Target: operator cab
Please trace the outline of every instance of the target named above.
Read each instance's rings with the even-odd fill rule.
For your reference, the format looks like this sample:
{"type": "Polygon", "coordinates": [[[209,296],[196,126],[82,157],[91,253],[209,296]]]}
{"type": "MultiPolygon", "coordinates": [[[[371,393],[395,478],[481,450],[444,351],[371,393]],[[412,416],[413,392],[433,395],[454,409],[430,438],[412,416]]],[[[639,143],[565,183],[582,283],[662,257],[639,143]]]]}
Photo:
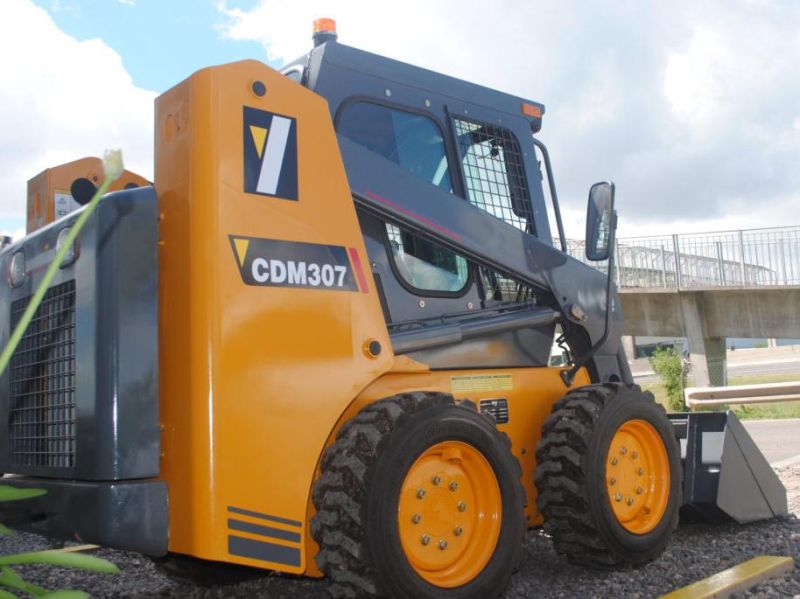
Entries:
{"type": "MultiPolygon", "coordinates": [[[[541,128],[544,106],[534,102],[337,43],[331,20],[315,23],[315,49],[282,69],[283,73],[327,99],[338,135],[384,158],[387,172],[398,168],[437,189],[450,193],[552,246],[552,237],[547,208],[559,224],[557,203],[546,202],[541,167],[533,134],[541,128]]],[[[477,264],[427,238],[407,226],[357,210],[375,280],[390,331],[446,320],[467,320],[516,305],[527,306],[553,303],[539,292],[499,272],[477,264]]],[[[518,330],[413,355],[437,368],[547,365],[555,326],[551,324],[538,329],[518,330]]],[[[369,192],[390,202],[404,191],[387,182],[384,189],[372,188],[369,192]]]]}

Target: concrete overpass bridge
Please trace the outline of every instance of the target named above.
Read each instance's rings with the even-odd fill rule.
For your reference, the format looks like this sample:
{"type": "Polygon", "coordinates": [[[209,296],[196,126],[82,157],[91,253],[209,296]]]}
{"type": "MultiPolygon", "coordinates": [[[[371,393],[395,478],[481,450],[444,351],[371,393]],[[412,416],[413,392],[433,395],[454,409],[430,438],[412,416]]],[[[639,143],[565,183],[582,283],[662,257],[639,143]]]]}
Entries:
{"type": "MultiPolygon", "coordinates": [[[[759,338],[800,338],[800,226],[778,228],[619,239],[616,248],[617,269],[615,273],[626,321],[624,334],[634,336],[687,337],[695,385],[726,385],[725,342],[726,337],[759,338]]],[[[583,259],[582,243],[570,242],[570,254],[583,259]]]]}

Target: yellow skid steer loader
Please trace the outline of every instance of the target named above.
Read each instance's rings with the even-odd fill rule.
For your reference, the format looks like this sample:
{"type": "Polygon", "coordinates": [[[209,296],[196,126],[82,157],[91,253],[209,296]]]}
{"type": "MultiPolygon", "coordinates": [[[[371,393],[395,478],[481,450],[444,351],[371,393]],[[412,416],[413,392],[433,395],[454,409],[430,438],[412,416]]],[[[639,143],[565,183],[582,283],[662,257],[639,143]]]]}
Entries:
{"type": "MultiPolygon", "coordinates": [[[[155,100],[155,185],[134,177],[100,202],[56,276],[0,383],[0,471],[14,474],[2,483],[47,489],[47,495],[6,508],[0,516],[27,530],[160,556],[192,558],[330,579],[333,596],[486,597],[501,594],[521,558],[525,529],[543,524],[561,555],[580,564],[624,567],[642,565],[661,554],[683,511],[743,521],[787,513],[785,492],[755,446],[736,442],[746,434],[731,415],[668,415],[634,383],[620,343],[622,316],[612,279],[615,220],[613,183],[596,183],[588,194],[586,259],[607,265],[604,273],[567,255],[550,158],[537,134],[543,123],[544,105],[338,44],[330,20],[319,20],[312,51],[278,71],[252,60],[202,69],[155,100]],[[569,361],[548,366],[555,336],[569,361]]],[[[36,189],[40,196],[30,212],[29,235],[0,251],[7,278],[0,287],[0,340],[5,343],[81,208],[56,218],[50,199],[68,173],[55,168],[36,189]]],[[[77,206],[93,195],[93,181],[71,166],[70,198],[77,206]]]]}

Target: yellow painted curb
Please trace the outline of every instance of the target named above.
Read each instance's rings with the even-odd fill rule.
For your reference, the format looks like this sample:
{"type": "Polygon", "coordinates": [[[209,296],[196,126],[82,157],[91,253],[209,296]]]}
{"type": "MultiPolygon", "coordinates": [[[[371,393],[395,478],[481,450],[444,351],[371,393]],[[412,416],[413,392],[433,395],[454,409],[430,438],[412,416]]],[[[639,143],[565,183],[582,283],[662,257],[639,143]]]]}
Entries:
{"type": "Polygon", "coordinates": [[[785,574],[794,568],[794,559],[790,557],[774,556],[759,556],[687,586],[664,595],[659,599],[723,599],[735,592],[743,591],[767,579],[785,574]]]}

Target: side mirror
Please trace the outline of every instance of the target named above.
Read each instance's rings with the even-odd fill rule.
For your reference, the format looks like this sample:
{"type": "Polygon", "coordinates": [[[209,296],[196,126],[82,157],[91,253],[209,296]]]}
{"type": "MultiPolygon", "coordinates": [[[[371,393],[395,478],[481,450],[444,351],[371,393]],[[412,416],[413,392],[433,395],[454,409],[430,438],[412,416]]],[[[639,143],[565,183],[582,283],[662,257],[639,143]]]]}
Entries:
{"type": "Polygon", "coordinates": [[[607,340],[611,330],[611,317],[614,309],[613,294],[614,250],[616,223],[616,215],[614,208],[615,185],[610,182],[601,182],[593,185],[590,189],[588,201],[585,248],[587,260],[598,261],[608,260],[606,283],[605,324],[603,335],[591,348],[577,359],[569,370],[562,370],[560,375],[566,386],[571,386],[578,371],[588,363],[594,355],[607,340]]]}
{"type": "Polygon", "coordinates": [[[611,253],[616,223],[614,208],[615,185],[607,181],[593,184],[589,193],[586,224],[586,241],[585,246],[586,258],[591,261],[602,261],[608,259],[611,253]]]}

